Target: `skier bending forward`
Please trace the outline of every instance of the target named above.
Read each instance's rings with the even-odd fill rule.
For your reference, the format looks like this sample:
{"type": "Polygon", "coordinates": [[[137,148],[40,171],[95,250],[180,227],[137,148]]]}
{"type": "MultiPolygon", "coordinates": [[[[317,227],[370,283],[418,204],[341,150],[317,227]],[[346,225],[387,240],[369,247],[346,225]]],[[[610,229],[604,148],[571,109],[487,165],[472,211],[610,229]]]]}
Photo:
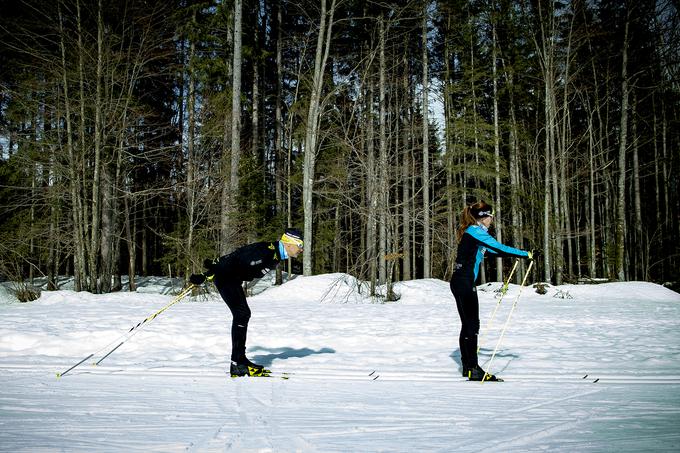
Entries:
{"type": "Polygon", "coordinates": [[[479,318],[479,304],[475,285],[478,275],[478,270],[486,252],[505,257],[515,257],[533,259],[532,252],[525,251],[504,245],[497,241],[488,233],[488,229],[492,222],[494,213],[492,207],[483,201],[479,201],[470,206],[465,207],[462,213],[460,226],[457,232],[458,250],[450,287],[455,299],[457,308],[461,321],[461,329],[459,338],[462,366],[462,375],[472,381],[481,381],[486,374],[486,380],[493,381],[500,380],[493,375],[488,374],[479,366],[477,352],[480,323],[479,318]]]}
{"type": "Polygon", "coordinates": [[[207,269],[204,273],[190,275],[190,282],[197,285],[203,284],[206,280],[213,281],[223,299],[229,308],[233,317],[231,331],[232,346],[230,372],[232,377],[248,375],[255,376],[262,375],[264,367],[250,361],[245,354],[248,324],[251,314],[242,286],[243,281],[250,281],[256,278],[261,278],[281,262],[289,258],[296,258],[303,250],[303,235],[298,229],[286,229],[280,240],[271,242],[258,242],[241,247],[229,254],[213,260],[207,260],[203,263],[207,269]]]}

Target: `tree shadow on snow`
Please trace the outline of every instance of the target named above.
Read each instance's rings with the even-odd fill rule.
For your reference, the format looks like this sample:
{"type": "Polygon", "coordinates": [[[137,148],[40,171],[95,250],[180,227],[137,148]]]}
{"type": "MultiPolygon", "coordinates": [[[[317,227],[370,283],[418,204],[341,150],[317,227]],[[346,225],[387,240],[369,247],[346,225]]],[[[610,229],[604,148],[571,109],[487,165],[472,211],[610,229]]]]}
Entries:
{"type": "Polygon", "coordinates": [[[459,366],[462,373],[462,365],[461,354],[460,349],[455,349],[457,350],[452,351],[450,355],[450,356],[459,366]]]}
{"type": "Polygon", "coordinates": [[[331,348],[322,348],[318,350],[314,350],[309,348],[291,348],[287,347],[281,348],[270,348],[254,347],[252,348],[248,348],[251,352],[262,351],[272,351],[268,354],[254,355],[251,359],[253,362],[258,363],[264,366],[271,366],[274,360],[283,360],[291,358],[301,358],[316,354],[331,354],[337,352],[331,348]]]}
{"type": "MultiPolygon", "coordinates": [[[[518,354],[506,353],[498,351],[495,356],[493,365],[495,369],[493,370],[494,374],[503,372],[514,359],[519,358],[518,354]],[[502,368],[498,370],[497,366],[501,363],[504,364],[502,368]],[[506,359],[499,362],[499,359],[506,359]]],[[[478,361],[482,368],[486,369],[486,365],[489,361],[493,353],[493,349],[481,348],[478,354],[478,361]]],[[[462,363],[460,349],[456,349],[449,355],[459,367],[459,372],[462,373],[462,363]]]]}

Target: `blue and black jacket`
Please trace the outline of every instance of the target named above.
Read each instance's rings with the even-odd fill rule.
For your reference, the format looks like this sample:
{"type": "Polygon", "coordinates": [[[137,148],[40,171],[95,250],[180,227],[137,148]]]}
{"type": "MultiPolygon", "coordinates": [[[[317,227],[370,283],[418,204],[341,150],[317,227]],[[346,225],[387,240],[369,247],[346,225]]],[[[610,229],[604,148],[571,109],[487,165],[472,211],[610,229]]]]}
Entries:
{"type": "Polygon", "coordinates": [[[528,252],[502,244],[490,235],[485,227],[478,224],[467,226],[459,244],[452,280],[464,281],[468,283],[472,286],[476,282],[480,265],[487,251],[493,254],[505,257],[511,257],[528,258],[528,252]]]}

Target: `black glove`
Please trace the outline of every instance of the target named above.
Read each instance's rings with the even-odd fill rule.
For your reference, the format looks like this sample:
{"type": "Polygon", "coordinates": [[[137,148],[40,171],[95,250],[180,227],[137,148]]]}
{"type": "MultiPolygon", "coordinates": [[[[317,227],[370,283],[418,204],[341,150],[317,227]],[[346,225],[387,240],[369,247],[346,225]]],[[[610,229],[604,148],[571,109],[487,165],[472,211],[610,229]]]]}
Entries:
{"type": "Polygon", "coordinates": [[[189,278],[189,282],[195,285],[200,285],[204,283],[207,277],[203,274],[192,274],[189,278]]]}
{"type": "Polygon", "coordinates": [[[217,263],[215,262],[218,260],[205,259],[203,263],[204,268],[212,272],[214,267],[217,263]]]}

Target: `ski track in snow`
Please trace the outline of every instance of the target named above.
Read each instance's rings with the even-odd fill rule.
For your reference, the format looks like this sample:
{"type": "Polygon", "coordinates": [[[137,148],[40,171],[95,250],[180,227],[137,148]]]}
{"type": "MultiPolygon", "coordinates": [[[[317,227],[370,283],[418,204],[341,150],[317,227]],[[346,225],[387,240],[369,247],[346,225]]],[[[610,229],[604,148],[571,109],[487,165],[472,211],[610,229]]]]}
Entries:
{"type": "MultiPolygon", "coordinates": [[[[403,297],[398,304],[367,304],[347,290],[352,282],[340,274],[295,280],[249,299],[252,312],[248,355],[276,371],[272,378],[231,378],[226,374],[230,317],[224,304],[212,297],[181,302],[144,327],[99,366],[91,366],[96,356],[59,379],[54,376],[93,352],[117,340],[135,324],[172,301],[172,297],[149,293],[101,295],[63,291],[43,294],[41,300],[28,304],[0,303],[0,451],[195,452],[249,451],[264,452],[432,451],[529,452],[534,451],[599,452],[680,451],[680,296],[648,283],[560,287],[575,297],[566,301],[524,292],[490,371],[506,379],[503,383],[468,382],[461,377],[457,342],[459,322],[447,283],[435,280],[407,282],[397,286],[403,297]]],[[[491,327],[483,336],[480,363],[488,362],[517,288],[512,286],[491,327]]],[[[481,326],[496,306],[492,285],[479,287],[481,326]]]]}

